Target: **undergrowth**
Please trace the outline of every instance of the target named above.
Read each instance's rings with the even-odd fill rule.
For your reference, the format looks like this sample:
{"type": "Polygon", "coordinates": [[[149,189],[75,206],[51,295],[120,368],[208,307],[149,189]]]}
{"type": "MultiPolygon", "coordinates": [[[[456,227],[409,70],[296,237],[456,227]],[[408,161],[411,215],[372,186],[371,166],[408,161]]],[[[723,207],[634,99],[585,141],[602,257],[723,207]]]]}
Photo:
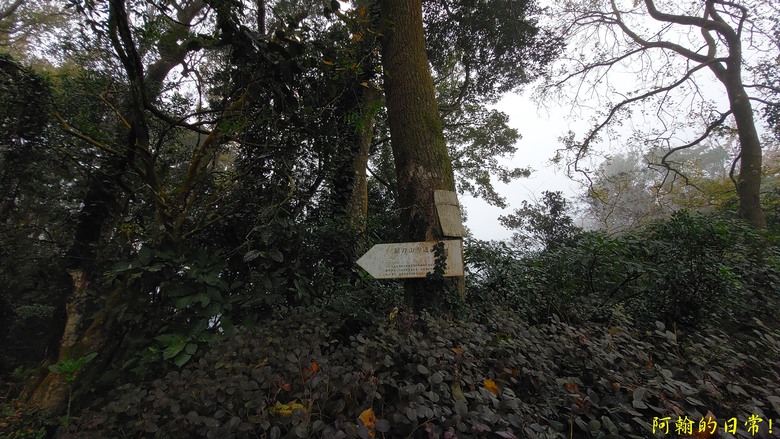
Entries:
{"type": "Polygon", "coordinates": [[[349,337],[340,337],[338,316],[293,311],[254,328],[238,328],[235,336],[217,343],[203,355],[182,368],[172,368],[157,379],[139,383],[125,383],[84,411],[62,437],[90,438],[95,437],[406,437],[653,438],[653,421],[686,416],[696,424],[710,412],[716,417],[721,437],[732,437],[722,429],[723,421],[736,416],[742,431],[750,414],[765,419],[761,434],[765,436],[768,419],[780,419],[780,372],[776,366],[780,356],[780,333],[757,320],[750,322],[755,331],[747,344],[739,344],[732,335],[715,330],[689,335],[659,323],[639,328],[629,321],[610,327],[590,323],[573,326],[553,317],[549,323],[530,325],[510,310],[495,308],[480,320],[466,319],[455,321],[428,315],[418,318],[406,313],[377,316],[372,325],[349,337]]]}

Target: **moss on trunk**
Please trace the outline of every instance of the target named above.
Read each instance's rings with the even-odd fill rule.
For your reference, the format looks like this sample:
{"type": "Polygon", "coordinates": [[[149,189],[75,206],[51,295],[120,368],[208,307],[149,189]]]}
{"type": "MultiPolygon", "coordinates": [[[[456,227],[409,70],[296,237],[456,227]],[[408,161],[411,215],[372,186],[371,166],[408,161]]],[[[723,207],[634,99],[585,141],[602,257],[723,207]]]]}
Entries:
{"type": "MultiPolygon", "coordinates": [[[[389,127],[397,175],[403,237],[411,242],[444,239],[438,219],[433,194],[435,190],[455,191],[454,174],[443,134],[443,129],[435,96],[435,91],[426,54],[423,28],[421,0],[379,0],[382,40],[382,59],[389,127]]],[[[446,306],[450,298],[463,291],[464,279],[459,277],[444,279],[415,279],[406,282],[406,301],[416,309],[446,306]]]]}

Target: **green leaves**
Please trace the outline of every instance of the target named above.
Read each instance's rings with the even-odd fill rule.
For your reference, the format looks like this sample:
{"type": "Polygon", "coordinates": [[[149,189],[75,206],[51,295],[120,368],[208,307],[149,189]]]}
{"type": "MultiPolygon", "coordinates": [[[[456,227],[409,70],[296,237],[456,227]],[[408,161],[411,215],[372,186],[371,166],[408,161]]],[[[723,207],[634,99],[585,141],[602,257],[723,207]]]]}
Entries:
{"type": "Polygon", "coordinates": [[[664,324],[637,326],[629,323],[610,328],[590,323],[570,325],[559,319],[529,326],[514,310],[499,307],[479,318],[452,321],[423,315],[418,323],[424,332],[401,329],[397,321],[387,322],[383,312],[365,329],[350,329],[340,314],[313,314],[298,309],[260,322],[254,329],[238,328],[236,337],[226,337],[213,344],[199,343],[197,337],[169,334],[157,337],[165,356],[181,366],[147,381],[132,381],[110,392],[109,403],[90,408],[79,419],[81,431],[100,431],[104,437],[141,433],[144,426],[133,419],[154,419],[160,431],[188,436],[219,433],[240,436],[245,432],[291,438],[304,433],[325,437],[369,437],[372,430],[393,437],[408,437],[416,431],[463,436],[492,432],[501,437],[532,437],[551,439],[574,432],[574,436],[644,438],[652,418],[667,413],[683,413],[695,420],[708,411],[746,414],[760,401],[765,412],[780,404],[780,373],[774,365],[780,357],[779,332],[754,322],[764,337],[752,337],[756,346],[745,353],[736,335],[707,330],[668,340],[664,324]],[[743,375],[732,373],[744,361],[753,361],[743,375]],[[750,360],[754,350],[768,353],[764,359],[750,360]],[[697,366],[688,359],[705,356],[708,361],[697,366]],[[198,355],[198,361],[186,361],[187,355],[198,355]],[[728,402],[718,392],[718,388],[729,395],[728,402]]]}
{"type": "Polygon", "coordinates": [[[83,367],[97,356],[97,352],[94,352],[75,359],[63,359],[48,367],[49,370],[54,373],[65,376],[68,382],[72,382],[77,374],[83,367]]]}
{"type": "Polygon", "coordinates": [[[277,249],[273,248],[265,252],[258,250],[251,250],[245,254],[243,258],[244,262],[251,262],[255,260],[259,257],[266,257],[276,262],[283,262],[284,258],[282,253],[277,249]]]}
{"type": "MultiPolygon", "coordinates": [[[[629,233],[613,236],[593,231],[570,237],[568,244],[530,255],[496,244],[468,241],[466,251],[467,267],[473,269],[472,286],[479,294],[468,294],[473,305],[495,302],[505,303],[525,314],[530,321],[546,321],[555,314],[568,318],[601,321],[624,321],[628,318],[648,326],[657,322],[684,327],[714,324],[719,327],[730,325],[737,326],[764,307],[756,299],[756,292],[772,298],[773,283],[779,273],[772,246],[743,223],[717,216],[679,212],[668,220],[653,223],[629,233]]],[[[663,331],[663,335],[674,341],[675,333],[663,331]]]]}
{"type": "Polygon", "coordinates": [[[180,367],[187,363],[198,350],[198,343],[208,341],[209,337],[201,330],[197,330],[187,336],[180,334],[163,334],[154,338],[163,345],[162,359],[167,361],[170,360],[176,365],[180,367]]]}

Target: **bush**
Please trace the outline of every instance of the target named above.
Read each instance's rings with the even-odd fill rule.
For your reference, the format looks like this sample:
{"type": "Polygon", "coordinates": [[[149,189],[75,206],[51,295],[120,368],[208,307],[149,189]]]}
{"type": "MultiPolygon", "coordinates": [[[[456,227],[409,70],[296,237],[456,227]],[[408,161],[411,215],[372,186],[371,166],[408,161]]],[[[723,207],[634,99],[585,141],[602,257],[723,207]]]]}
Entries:
{"type": "Polygon", "coordinates": [[[607,328],[587,323],[576,328],[553,317],[549,323],[532,326],[505,308],[495,308],[478,321],[466,319],[455,322],[427,315],[417,319],[403,311],[393,318],[378,315],[372,325],[355,334],[344,334],[337,314],[326,316],[294,311],[253,329],[239,328],[236,336],[222,340],[196,360],[155,380],[122,385],[84,411],[62,437],[359,437],[650,438],[654,417],[685,415],[698,422],[709,410],[721,419],[738,417],[741,424],[749,414],[778,419],[780,375],[775,365],[780,358],[780,333],[756,321],[749,354],[730,348],[737,342],[726,333],[714,332],[687,337],[658,323],[642,334],[629,324],[607,328]]]}
{"type": "Polygon", "coordinates": [[[761,315],[768,305],[780,303],[780,261],[778,249],[744,223],[717,216],[695,215],[680,212],[668,220],[651,224],[640,230],[614,237],[596,231],[582,234],[574,244],[523,257],[501,244],[473,243],[467,252],[467,261],[472,273],[472,304],[500,302],[517,310],[531,322],[546,322],[555,314],[569,321],[589,320],[607,323],[619,322],[626,316],[645,326],[659,320],[670,326],[675,324],[690,327],[712,324],[719,327],[738,328],[754,315],[761,315]]]}

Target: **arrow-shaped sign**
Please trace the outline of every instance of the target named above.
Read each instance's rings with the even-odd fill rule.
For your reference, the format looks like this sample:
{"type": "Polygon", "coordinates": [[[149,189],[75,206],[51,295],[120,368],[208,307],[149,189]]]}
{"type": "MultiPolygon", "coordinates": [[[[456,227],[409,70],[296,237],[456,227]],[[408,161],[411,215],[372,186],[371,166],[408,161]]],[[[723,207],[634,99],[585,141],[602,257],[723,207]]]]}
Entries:
{"type": "Polygon", "coordinates": [[[444,277],[460,276],[464,275],[461,240],[446,240],[440,241],[382,244],[375,245],[356,262],[376,279],[404,278],[423,278],[429,273],[434,271],[435,265],[435,255],[432,248],[439,242],[443,242],[446,254],[446,265],[444,277]]]}

